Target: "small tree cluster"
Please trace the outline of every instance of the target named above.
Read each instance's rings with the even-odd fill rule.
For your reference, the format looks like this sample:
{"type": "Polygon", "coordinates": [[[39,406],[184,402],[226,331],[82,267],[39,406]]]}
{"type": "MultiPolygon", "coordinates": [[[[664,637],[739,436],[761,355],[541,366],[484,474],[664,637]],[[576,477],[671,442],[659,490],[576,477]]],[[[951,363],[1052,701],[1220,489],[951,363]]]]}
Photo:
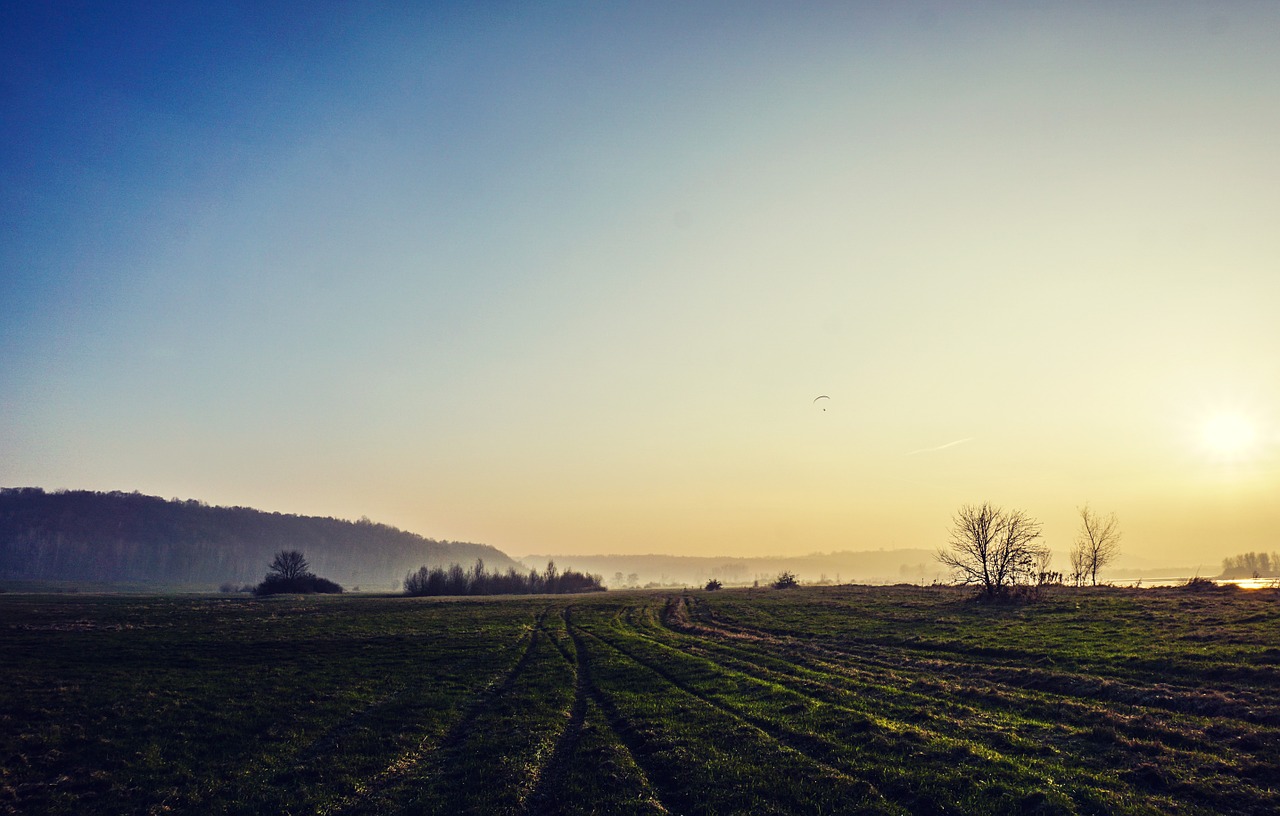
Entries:
{"type": "Polygon", "coordinates": [[[282,550],[275,555],[265,578],[254,590],[254,594],[261,596],[277,594],[288,594],[299,593],[304,594],[321,593],[326,594],[343,593],[343,588],[335,582],[317,576],[310,572],[309,565],[303,554],[296,550],[282,550]]]}
{"type": "Polygon", "coordinates": [[[715,578],[711,578],[706,583],[704,589],[707,591],[714,591],[722,589],[723,585],[721,581],[715,578]]]}
{"type": "Polygon", "coordinates": [[[1033,568],[1033,577],[1035,585],[1039,587],[1062,584],[1064,576],[1060,571],[1056,571],[1051,568],[1051,553],[1046,546],[1037,558],[1036,564],[1033,568]]]}
{"type": "Polygon", "coordinates": [[[570,570],[559,572],[552,560],[543,573],[533,569],[527,574],[520,573],[513,567],[504,573],[487,571],[482,559],[478,559],[469,570],[455,563],[448,566],[422,567],[416,572],[407,574],[404,583],[405,594],[412,596],[529,594],[554,594],[603,591],[602,577],[570,570]]]}
{"type": "Polygon", "coordinates": [[[789,571],[783,571],[778,576],[771,586],[776,589],[786,589],[799,586],[798,580],[795,574],[789,571]]]}
{"type": "Polygon", "coordinates": [[[1266,578],[1280,576],[1280,553],[1250,552],[1224,559],[1221,578],[1266,578]]]}

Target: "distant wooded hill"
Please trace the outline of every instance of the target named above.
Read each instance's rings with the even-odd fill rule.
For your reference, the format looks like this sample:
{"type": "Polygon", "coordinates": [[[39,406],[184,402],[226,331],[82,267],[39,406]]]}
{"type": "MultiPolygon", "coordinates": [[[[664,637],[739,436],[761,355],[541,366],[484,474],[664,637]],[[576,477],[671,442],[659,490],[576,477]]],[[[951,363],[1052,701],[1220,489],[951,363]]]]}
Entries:
{"type": "Polygon", "coordinates": [[[212,507],[195,500],[168,500],[136,493],[76,491],[46,492],[38,488],[0,488],[0,579],[201,586],[215,588],[224,583],[244,584],[260,582],[274,553],[282,549],[302,550],[313,572],[350,588],[357,586],[366,589],[400,588],[405,575],[424,566],[471,565],[480,557],[489,570],[505,571],[509,567],[524,568],[494,547],[480,544],[434,540],[378,523],[281,514],[240,507],[212,507]]]}

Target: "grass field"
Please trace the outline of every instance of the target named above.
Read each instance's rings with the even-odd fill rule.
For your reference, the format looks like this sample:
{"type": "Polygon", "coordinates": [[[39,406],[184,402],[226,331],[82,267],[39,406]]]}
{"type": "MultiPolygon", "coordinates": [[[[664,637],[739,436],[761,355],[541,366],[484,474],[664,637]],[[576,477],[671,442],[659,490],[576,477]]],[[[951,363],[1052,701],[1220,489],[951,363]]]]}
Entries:
{"type": "Polygon", "coordinates": [[[0,594],[0,814],[745,813],[1118,813],[1255,814],[1280,812],[1280,594],[1275,591],[1055,590],[1035,604],[1006,608],[972,604],[960,591],[931,588],[835,587],[683,593],[613,592],[590,596],[445,600],[364,597],[284,598],[0,594]]]}

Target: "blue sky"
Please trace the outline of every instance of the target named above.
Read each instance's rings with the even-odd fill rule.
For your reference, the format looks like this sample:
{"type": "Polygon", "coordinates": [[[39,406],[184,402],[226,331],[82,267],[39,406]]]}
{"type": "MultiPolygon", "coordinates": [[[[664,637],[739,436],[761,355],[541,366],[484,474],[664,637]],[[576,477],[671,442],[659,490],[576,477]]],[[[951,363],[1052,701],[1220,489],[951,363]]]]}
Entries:
{"type": "Polygon", "coordinates": [[[1131,555],[1214,565],[1225,553],[1273,547],[1276,526],[1278,245],[1280,10],[1268,4],[678,4],[329,4],[111,5],[44,3],[1,10],[0,245],[0,484],[126,490],[349,518],[365,515],[431,536],[482,541],[513,552],[668,552],[756,554],[939,544],[959,503],[989,500],[1041,516],[1053,547],[1067,548],[1079,504],[1119,513],[1131,555]],[[1223,414],[1249,429],[1246,442],[1205,440],[1223,414]]]}

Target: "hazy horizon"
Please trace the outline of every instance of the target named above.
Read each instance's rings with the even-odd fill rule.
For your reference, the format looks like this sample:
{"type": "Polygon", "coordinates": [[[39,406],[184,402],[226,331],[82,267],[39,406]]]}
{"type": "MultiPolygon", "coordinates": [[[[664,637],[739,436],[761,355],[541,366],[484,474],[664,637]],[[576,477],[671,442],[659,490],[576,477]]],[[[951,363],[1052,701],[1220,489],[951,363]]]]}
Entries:
{"type": "Polygon", "coordinates": [[[1280,6],[1254,3],[1012,4],[584,4],[288,7],[114,4],[98,10],[57,2],[0,9],[0,272],[0,485],[126,491],[308,515],[372,519],[432,538],[490,544],[518,559],[536,553],[780,556],[844,550],[938,548],[959,505],[988,501],[1039,517],[1052,550],[1069,549],[1081,504],[1119,515],[1125,555],[1171,564],[1218,564],[1228,554],[1275,550],[1280,522],[1280,321],[1280,155],[1280,6]]]}

